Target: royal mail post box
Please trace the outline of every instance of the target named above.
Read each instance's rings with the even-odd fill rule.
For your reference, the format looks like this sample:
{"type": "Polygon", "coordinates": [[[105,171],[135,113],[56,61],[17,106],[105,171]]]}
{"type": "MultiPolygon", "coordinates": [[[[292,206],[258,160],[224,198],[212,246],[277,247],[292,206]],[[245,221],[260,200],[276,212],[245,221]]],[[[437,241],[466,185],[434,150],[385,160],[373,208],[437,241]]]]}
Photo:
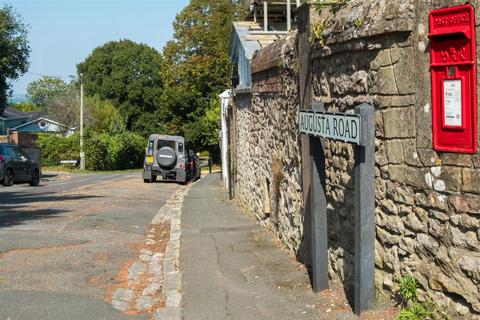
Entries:
{"type": "Polygon", "coordinates": [[[434,149],[438,151],[464,153],[475,153],[477,149],[477,109],[476,86],[476,58],[474,8],[470,5],[461,5],[456,7],[444,8],[431,11],[429,17],[430,31],[429,36],[430,42],[432,101],[432,115],[433,143],[434,149]]]}

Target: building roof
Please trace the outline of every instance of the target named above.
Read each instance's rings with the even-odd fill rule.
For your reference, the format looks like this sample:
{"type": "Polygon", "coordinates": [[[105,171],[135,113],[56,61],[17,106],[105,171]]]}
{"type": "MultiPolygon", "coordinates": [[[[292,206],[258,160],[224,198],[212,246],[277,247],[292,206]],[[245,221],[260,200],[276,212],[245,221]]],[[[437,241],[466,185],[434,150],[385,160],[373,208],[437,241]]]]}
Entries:
{"type": "Polygon", "coordinates": [[[41,117],[22,124],[16,127],[10,129],[11,131],[15,131],[27,126],[33,123],[43,121],[48,122],[55,125],[59,127],[62,127],[66,129],[71,129],[64,125],[50,119],[42,117],[41,117]]]}
{"type": "Polygon", "coordinates": [[[239,43],[243,47],[246,56],[250,59],[256,51],[265,47],[277,40],[280,39],[281,35],[269,34],[255,34],[255,31],[262,31],[260,24],[250,21],[240,21],[233,23],[232,38],[232,42],[230,54],[232,59],[236,58],[237,51],[236,49],[239,43]]]}
{"type": "Polygon", "coordinates": [[[7,107],[1,115],[0,113],[0,118],[7,119],[26,119],[29,121],[35,120],[44,115],[44,113],[42,112],[24,112],[20,110],[11,107],[7,107]]]}

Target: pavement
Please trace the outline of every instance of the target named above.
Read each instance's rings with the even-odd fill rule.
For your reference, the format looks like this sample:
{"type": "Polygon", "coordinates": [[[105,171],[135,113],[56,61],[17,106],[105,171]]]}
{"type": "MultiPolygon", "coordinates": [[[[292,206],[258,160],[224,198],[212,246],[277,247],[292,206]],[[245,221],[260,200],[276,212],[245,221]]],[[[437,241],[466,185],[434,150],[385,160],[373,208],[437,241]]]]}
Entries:
{"type": "Polygon", "coordinates": [[[172,183],[144,184],[140,172],[109,174],[72,174],[52,173],[46,174],[39,187],[31,187],[26,184],[18,184],[12,187],[0,187],[0,320],[63,319],[150,319],[156,309],[163,306],[161,287],[163,257],[170,234],[170,222],[161,208],[183,187],[172,183]]]}
{"type": "Polygon", "coordinates": [[[194,186],[185,198],[182,219],[183,234],[180,257],[183,276],[183,320],[222,319],[327,319],[318,312],[317,307],[327,301],[312,292],[308,275],[303,266],[295,262],[295,258],[279,246],[273,234],[258,224],[255,218],[240,211],[233,202],[228,200],[218,174],[212,174],[203,179],[194,186]]]}
{"type": "MultiPolygon", "coordinates": [[[[230,200],[221,183],[220,174],[211,174],[196,183],[185,197],[182,215],[182,238],[180,254],[180,268],[183,275],[183,308],[182,312],[184,320],[230,319],[276,319],[357,319],[345,296],[345,292],[340,284],[331,283],[331,289],[323,291],[317,294],[313,292],[307,270],[298,262],[293,254],[286,249],[271,231],[259,225],[253,216],[244,212],[230,200]]],[[[394,319],[395,310],[381,308],[361,315],[361,319],[394,319]]]]}

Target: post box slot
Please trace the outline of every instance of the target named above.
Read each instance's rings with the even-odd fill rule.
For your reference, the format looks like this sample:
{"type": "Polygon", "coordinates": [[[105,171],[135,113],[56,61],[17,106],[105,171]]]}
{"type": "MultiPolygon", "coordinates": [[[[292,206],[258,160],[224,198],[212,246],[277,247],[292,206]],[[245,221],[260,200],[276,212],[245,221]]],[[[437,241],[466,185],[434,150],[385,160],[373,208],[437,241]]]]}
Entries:
{"type": "Polygon", "coordinates": [[[429,36],[430,39],[434,39],[436,41],[445,41],[458,40],[460,35],[461,36],[467,39],[470,39],[469,34],[463,31],[456,31],[454,32],[443,32],[433,33],[435,34],[430,33],[429,36]]]}

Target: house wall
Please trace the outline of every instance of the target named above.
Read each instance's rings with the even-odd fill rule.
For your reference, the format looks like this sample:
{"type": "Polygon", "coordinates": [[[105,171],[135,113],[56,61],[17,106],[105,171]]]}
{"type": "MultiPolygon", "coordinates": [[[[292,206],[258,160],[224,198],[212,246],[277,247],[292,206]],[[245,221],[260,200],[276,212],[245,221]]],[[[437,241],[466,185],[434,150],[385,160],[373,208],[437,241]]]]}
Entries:
{"type": "MultiPolygon", "coordinates": [[[[335,12],[311,10],[311,29],[317,32],[309,34],[311,95],[313,100],[323,102],[327,111],[345,112],[364,102],[374,105],[376,112],[376,288],[393,296],[399,290],[398,283],[403,275],[411,273],[420,281],[422,297],[428,296],[456,318],[480,318],[480,156],[436,152],[432,149],[428,23],[428,13],[431,9],[462,3],[458,1],[443,1],[397,0],[389,1],[377,0],[361,1],[353,0],[335,12]]],[[[303,216],[304,201],[302,166],[307,164],[301,155],[301,140],[298,134],[297,116],[299,108],[299,55],[297,49],[298,34],[293,31],[286,39],[277,42],[257,53],[252,62],[252,94],[235,96],[235,147],[236,199],[246,210],[257,216],[260,222],[273,230],[284,243],[302,259],[308,260],[308,240],[308,217],[303,216]]],[[[353,185],[354,151],[351,145],[328,141],[325,145],[326,158],[329,243],[329,277],[350,287],[353,280],[353,185]]]]}
{"type": "Polygon", "coordinates": [[[54,123],[48,121],[42,120],[38,120],[22,127],[18,129],[23,132],[60,132],[66,130],[66,128],[60,126],[54,123]],[[42,126],[40,126],[40,122],[42,122],[46,125],[42,126]]]}
{"type": "Polygon", "coordinates": [[[36,141],[38,140],[38,136],[35,134],[28,133],[24,132],[14,131],[10,133],[9,138],[9,143],[16,144],[21,146],[30,147],[36,146],[36,141]]]}

